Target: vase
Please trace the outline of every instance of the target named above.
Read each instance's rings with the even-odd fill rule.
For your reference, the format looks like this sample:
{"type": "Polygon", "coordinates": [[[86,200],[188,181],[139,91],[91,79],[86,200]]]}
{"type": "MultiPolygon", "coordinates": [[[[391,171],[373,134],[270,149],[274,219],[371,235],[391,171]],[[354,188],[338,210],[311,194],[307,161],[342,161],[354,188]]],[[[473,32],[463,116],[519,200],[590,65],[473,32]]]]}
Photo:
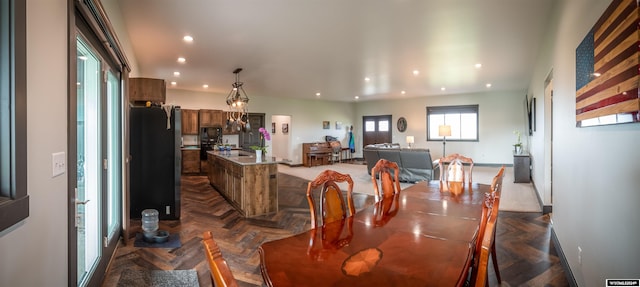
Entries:
{"type": "Polygon", "coordinates": [[[256,162],[261,162],[262,160],[262,150],[258,150],[260,149],[256,150],[255,149],[256,157],[256,162]]]}
{"type": "Polygon", "coordinates": [[[522,147],[520,146],[515,146],[515,154],[521,154],[522,152],[522,147]]]}

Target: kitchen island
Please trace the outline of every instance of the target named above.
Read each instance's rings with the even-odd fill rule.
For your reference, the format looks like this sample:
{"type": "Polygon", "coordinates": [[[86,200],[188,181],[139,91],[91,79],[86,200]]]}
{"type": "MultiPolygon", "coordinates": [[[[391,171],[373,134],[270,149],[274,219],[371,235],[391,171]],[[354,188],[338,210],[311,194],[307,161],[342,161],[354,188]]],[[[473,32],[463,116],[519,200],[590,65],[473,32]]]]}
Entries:
{"type": "Polygon", "coordinates": [[[256,161],[255,154],[243,151],[229,151],[231,152],[207,151],[208,174],[208,178],[212,186],[219,191],[221,195],[245,217],[253,217],[278,212],[278,204],[277,177],[278,172],[277,167],[278,161],[271,157],[263,157],[261,161],[256,161]]]}

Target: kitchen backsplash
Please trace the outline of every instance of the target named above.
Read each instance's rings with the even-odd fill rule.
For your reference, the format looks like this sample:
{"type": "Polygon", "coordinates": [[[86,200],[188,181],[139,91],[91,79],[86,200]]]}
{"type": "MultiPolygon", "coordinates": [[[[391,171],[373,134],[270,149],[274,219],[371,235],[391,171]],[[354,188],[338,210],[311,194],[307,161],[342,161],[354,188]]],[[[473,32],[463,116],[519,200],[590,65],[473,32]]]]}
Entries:
{"type": "Polygon", "coordinates": [[[198,146],[200,145],[199,138],[199,136],[197,135],[184,135],[183,134],[182,139],[183,146],[197,145],[198,146]]]}

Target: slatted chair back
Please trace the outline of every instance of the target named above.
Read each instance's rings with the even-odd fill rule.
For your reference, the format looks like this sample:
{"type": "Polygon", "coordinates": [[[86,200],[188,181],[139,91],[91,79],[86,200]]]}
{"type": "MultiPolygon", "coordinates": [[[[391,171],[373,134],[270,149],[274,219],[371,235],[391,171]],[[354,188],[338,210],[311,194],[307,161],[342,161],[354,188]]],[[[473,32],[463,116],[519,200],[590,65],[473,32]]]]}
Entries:
{"type": "Polygon", "coordinates": [[[325,170],[318,175],[314,180],[308,183],[307,194],[307,199],[309,204],[311,219],[311,228],[315,228],[337,220],[341,220],[346,218],[355,214],[355,209],[353,201],[353,181],[350,175],[341,173],[331,170],[325,170]],[[345,201],[342,189],[338,185],[338,183],[347,183],[348,187],[345,201]],[[313,192],[319,190],[318,200],[317,204],[313,192]]]}
{"type": "Polygon", "coordinates": [[[397,193],[399,193],[401,189],[400,187],[399,176],[400,171],[397,163],[384,159],[380,159],[374,166],[371,170],[371,177],[374,188],[374,193],[376,202],[380,201],[384,196],[384,198],[391,197],[397,193]],[[393,177],[391,174],[393,171],[393,177]]]}
{"type": "Polygon", "coordinates": [[[203,235],[203,243],[208,263],[210,268],[211,278],[212,282],[214,286],[225,287],[237,287],[238,285],[229,267],[223,257],[218,245],[213,238],[211,231],[206,231],[203,235]]]}

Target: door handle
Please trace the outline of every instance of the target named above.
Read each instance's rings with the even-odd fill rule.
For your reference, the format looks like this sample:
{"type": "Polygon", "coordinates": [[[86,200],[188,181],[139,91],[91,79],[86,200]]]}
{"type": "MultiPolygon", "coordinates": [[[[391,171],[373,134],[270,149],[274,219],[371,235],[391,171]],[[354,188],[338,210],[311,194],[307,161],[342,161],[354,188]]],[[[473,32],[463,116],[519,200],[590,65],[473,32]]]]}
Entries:
{"type": "Polygon", "coordinates": [[[84,201],[81,201],[77,199],[76,198],[75,203],[76,205],[81,204],[83,205],[89,202],[90,200],[88,199],[84,201]]]}
{"type": "Polygon", "coordinates": [[[75,226],[76,228],[80,226],[81,215],[79,215],[78,210],[78,205],[83,205],[87,204],[90,200],[88,199],[83,201],[79,200],[78,199],[78,191],[76,187],[75,189],[75,197],[74,201],[75,211],[75,226]]]}

